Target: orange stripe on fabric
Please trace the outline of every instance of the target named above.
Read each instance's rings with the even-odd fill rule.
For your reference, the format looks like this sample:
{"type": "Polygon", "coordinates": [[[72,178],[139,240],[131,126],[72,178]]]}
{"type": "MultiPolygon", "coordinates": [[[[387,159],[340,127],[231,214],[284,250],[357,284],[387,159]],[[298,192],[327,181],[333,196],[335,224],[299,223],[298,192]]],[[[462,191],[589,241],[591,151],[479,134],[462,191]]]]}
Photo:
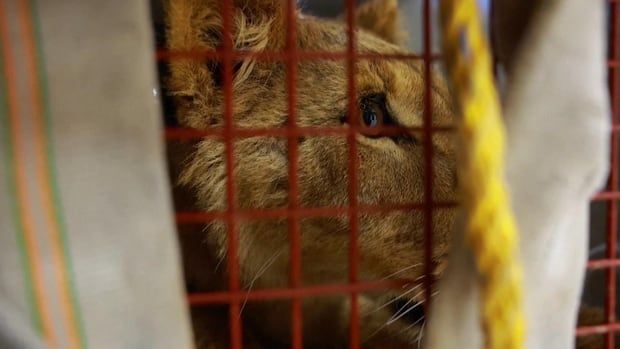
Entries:
{"type": "Polygon", "coordinates": [[[19,103],[16,91],[17,87],[17,80],[14,61],[10,49],[10,38],[5,17],[6,11],[4,1],[0,0],[1,7],[0,14],[0,35],[6,44],[2,46],[8,87],[7,96],[8,96],[11,125],[11,133],[15,142],[14,155],[18,201],[20,208],[20,217],[24,229],[25,239],[27,246],[27,254],[33,269],[33,282],[35,290],[36,305],[41,315],[43,333],[43,337],[47,345],[56,348],[57,340],[53,330],[51,317],[49,309],[50,303],[46,293],[41,270],[40,250],[36,240],[33,217],[27,196],[26,171],[24,164],[27,160],[23,153],[24,144],[21,138],[21,126],[19,114],[19,103]]]}
{"type": "Polygon", "coordinates": [[[36,135],[35,139],[36,145],[36,163],[40,197],[45,211],[46,225],[47,231],[51,245],[55,276],[59,293],[63,318],[67,331],[69,347],[73,349],[81,348],[80,344],[74,310],[70,301],[66,263],[63,256],[59,231],[59,223],[54,212],[51,187],[49,182],[50,178],[47,164],[49,160],[47,157],[44,127],[43,122],[43,109],[36,64],[34,35],[28,2],[24,0],[19,0],[19,16],[21,27],[21,36],[26,49],[26,62],[31,100],[34,112],[32,118],[36,135]]]}

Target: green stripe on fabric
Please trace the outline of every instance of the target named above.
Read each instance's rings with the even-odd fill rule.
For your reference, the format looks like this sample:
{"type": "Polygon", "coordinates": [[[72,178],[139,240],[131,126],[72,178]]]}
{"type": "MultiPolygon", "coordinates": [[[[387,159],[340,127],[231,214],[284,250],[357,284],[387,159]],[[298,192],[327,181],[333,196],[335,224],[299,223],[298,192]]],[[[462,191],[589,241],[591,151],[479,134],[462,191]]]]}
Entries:
{"type": "Polygon", "coordinates": [[[0,39],[0,136],[3,154],[5,173],[5,184],[9,194],[7,198],[10,203],[11,214],[14,226],[15,236],[18,247],[23,279],[32,326],[39,334],[43,334],[43,328],[39,305],[34,290],[32,268],[26,245],[24,228],[21,219],[21,206],[18,200],[16,177],[15,179],[16,171],[14,165],[13,146],[14,140],[11,131],[11,122],[9,116],[9,109],[7,91],[8,91],[4,61],[4,57],[1,53],[4,42],[0,39]]]}
{"type": "Polygon", "coordinates": [[[87,341],[83,317],[78,295],[78,291],[76,285],[74,267],[69,249],[69,240],[67,232],[67,227],[59,188],[55,154],[53,147],[52,116],[49,98],[49,92],[47,75],[45,67],[45,60],[42,42],[40,19],[38,12],[38,5],[36,0],[29,0],[30,15],[33,20],[36,49],[35,53],[37,74],[42,101],[44,118],[43,120],[46,138],[45,141],[47,156],[46,164],[50,177],[48,181],[52,190],[53,208],[55,217],[60,235],[62,249],[62,253],[67,269],[67,276],[69,283],[69,297],[74,313],[81,348],[87,348],[87,341]]]}

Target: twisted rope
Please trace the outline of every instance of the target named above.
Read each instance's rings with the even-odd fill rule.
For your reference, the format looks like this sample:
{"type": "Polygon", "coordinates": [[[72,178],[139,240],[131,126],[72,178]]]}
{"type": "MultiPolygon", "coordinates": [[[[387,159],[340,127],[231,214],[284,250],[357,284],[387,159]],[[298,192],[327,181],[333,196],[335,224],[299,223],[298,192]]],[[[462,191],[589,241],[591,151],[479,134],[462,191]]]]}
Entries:
{"type": "Polygon", "coordinates": [[[501,109],[492,71],[492,61],[475,0],[443,0],[441,9],[444,49],[448,71],[452,80],[463,116],[459,129],[465,156],[460,163],[461,188],[463,192],[463,203],[468,219],[465,228],[466,240],[473,252],[481,284],[481,318],[485,340],[485,348],[500,349],[523,348],[525,323],[522,308],[522,273],[518,255],[518,236],[504,181],[504,155],[505,132],[501,117],[501,109]]]}

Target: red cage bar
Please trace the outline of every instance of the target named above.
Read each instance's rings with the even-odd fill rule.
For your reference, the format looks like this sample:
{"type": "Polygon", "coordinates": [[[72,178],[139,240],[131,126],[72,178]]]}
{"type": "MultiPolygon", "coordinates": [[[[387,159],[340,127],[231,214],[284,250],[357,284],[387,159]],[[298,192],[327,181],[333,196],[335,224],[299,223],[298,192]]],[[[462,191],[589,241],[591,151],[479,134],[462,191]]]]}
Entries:
{"type": "MultiPolygon", "coordinates": [[[[303,348],[302,313],[301,301],[304,297],[333,294],[347,294],[351,299],[350,328],[350,348],[360,348],[359,311],[357,304],[358,293],[402,287],[404,282],[389,280],[359,281],[358,221],[360,213],[383,213],[401,210],[422,210],[424,218],[425,260],[424,296],[427,314],[430,307],[432,279],[433,213],[436,209],[455,207],[456,202],[433,202],[433,158],[432,135],[437,132],[453,132],[454,127],[432,126],[431,83],[432,64],[440,60],[441,54],[432,53],[431,0],[424,0],[422,6],[423,54],[363,54],[355,51],[355,0],[346,0],[347,48],[345,52],[305,52],[297,49],[296,12],[296,0],[286,0],[286,21],[287,29],[285,50],[273,52],[251,52],[234,50],[232,34],[232,0],[222,0],[223,40],[221,48],[215,51],[173,51],[160,49],[155,53],[158,61],[180,59],[217,60],[222,62],[224,101],[224,127],[201,130],[178,128],[167,128],[164,133],[167,140],[196,139],[207,137],[218,137],[224,140],[226,152],[226,178],[227,207],[225,211],[213,212],[176,212],[177,224],[205,223],[214,220],[226,221],[228,234],[228,290],[209,293],[196,293],[187,295],[191,306],[229,304],[230,348],[239,349],[243,347],[240,308],[242,302],[275,299],[291,299],[291,335],[293,348],[303,348]],[[368,130],[359,124],[355,76],[356,62],[366,59],[423,60],[425,81],[423,126],[414,128],[392,127],[380,127],[379,133],[390,135],[413,131],[424,132],[424,202],[404,205],[367,206],[358,203],[358,163],[356,135],[368,130]],[[238,209],[235,196],[235,185],[232,174],[234,170],[234,144],[236,139],[260,136],[286,137],[288,141],[289,202],[285,209],[238,209]],[[233,61],[242,59],[282,61],[286,64],[286,79],[288,94],[288,123],[286,127],[255,129],[235,127],[233,115],[233,61]],[[289,287],[280,289],[244,290],[240,284],[237,255],[238,220],[254,220],[272,218],[288,218],[290,261],[289,287]],[[298,140],[301,136],[340,135],[348,137],[348,206],[300,208],[298,180],[298,140]],[[297,125],[296,100],[297,63],[306,60],[346,60],[348,79],[348,127],[301,127],[297,125]],[[336,284],[303,286],[301,278],[300,219],[320,216],[349,216],[349,279],[347,284],[336,284]]],[[[618,159],[618,132],[620,128],[619,66],[620,62],[619,31],[620,0],[608,0],[610,10],[610,26],[608,70],[610,95],[612,99],[612,131],[611,172],[606,190],[595,195],[591,200],[607,202],[607,248],[605,258],[588,261],[588,270],[606,269],[605,324],[576,328],[576,336],[604,334],[606,348],[615,348],[614,333],[620,331],[620,323],[616,322],[616,269],[620,264],[616,256],[617,231],[618,227],[617,202],[620,198],[618,159]]]]}
{"type": "MultiPolygon", "coordinates": [[[[299,216],[297,210],[299,206],[297,174],[298,168],[298,143],[296,115],[296,92],[297,70],[296,17],[296,4],[294,0],[287,0],[286,19],[287,27],[286,50],[288,54],[286,63],[287,71],[288,109],[288,129],[290,133],[288,137],[289,187],[289,207],[292,211],[289,217],[290,268],[290,289],[295,290],[301,286],[301,263],[300,230],[299,216]]],[[[303,348],[302,317],[302,310],[300,296],[293,296],[291,309],[292,343],[292,349],[299,349],[303,348]]]]}
{"type": "MultiPolygon", "coordinates": [[[[155,57],[159,60],[186,59],[195,59],[199,60],[212,59],[222,60],[224,55],[223,50],[209,51],[186,51],[158,50],[155,57]]],[[[273,52],[267,51],[256,52],[246,51],[233,51],[231,54],[233,59],[248,59],[282,61],[289,59],[291,51],[277,51],[273,52]]],[[[324,52],[318,51],[306,52],[295,49],[296,60],[344,60],[351,56],[349,52],[334,52],[328,51],[324,52]]],[[[426,56],[415,54],[367,54],[355,52],[351,55],[357,60],[374,59],[415,60],[424,60],[426,56]]],[[[430,60],[440,60],[440,55],[430,55],[430,60]]]]}
{"type": "Polygon", "coordinates": [[[432,124],[432,110],[431,95],[432,77],[431,73],[432,65],[432,41],[431,18],[431,0],[424,0],[423,6],[424,62],[424,113],[423,117],[424,139],[424,208],[425,263],[424,294],[424,305],[426,314],[430,314],[431,296],[432,298],[433,268],[432,256],[433,244],[433,152],[432,139],[433,135],[432,124]]]}
{"type": "MultiPolygon", "coordinates": [[[[607,259],[616,259],[617,230],[618,226],[617,207],[617,200],[610,200],[608,204],[607,221],[607,259]]],[[[616,270],[615,266],[610,266],[607,271],[606,319],[609,324],[613,324],[616,320],[616,270]]],[[[618,16],[620,13],[620,4],[615,2],[611,5],[610,12],[610,34],[608,47],[610,59],[613,60],[617,59],[618,49],[618,16]]],[[[608,188],[610,192],[617,192],[618,188],[618,138],[616,133],[612,133],[611,140],[611,169],[608,188]]],[[[608,73],[609,77],[609,84],[612,109],[611,119],[613,124],[618,124],[618,97],[617,93],[618,85],[618,76],[616,68],[610,68],[608,73]]],[[[611,329],[606,335],[606,344],[607,348],[615,348],[615,333],[611,329]]]]}
{"type": "MultiPolygon", "coordinates": [[[[347,48],[348,102],[348,120],[350,127],[348,137],[348,145],[349,149],[348,156],[349,165],[348,169],[349,213],[350,236],[349,241],[349,284],[357,283],[359,264],[359,254],[357,242],[357,235],[359,231],[358,220],[358,182],[357,175],[358,161],[357,152],[356,133],[354,129],[359,125],[359,116],[356,101],[356,83],[355,76],[356,72],[355,43],[356,39],[355,34],[355,10],[356,0],[347,0],[346,5],[347,37],[348,41],[347,48]]],[[[359,316],[357,291],[351,291],[350,320],[349,344],[350,348],[359,348],[360,344],[359,316]]]]}
{"type": "MultiPolygon", "coordinates": [[[[236,206],[235,189],[233,174],[234,168],[234,140],[232,133],[234,127],[233,106],[233,49],[232,26],[232,1],[222,1],[222,7],[222,51],[223,86],[224,102],[224,132],[226,159],[226,175],[227,211],[226,220],[228,231],[228,268],[229,292],[233,293],[239,291],[240,287],[238,258],[237,254],[238,246],[238,231],[234,215],[236,206]]],[[[230,302],[229,309],[230,333],[230,345],[232,349],[242,349],[242,334],[240,310],[240,301],[234,299],[230,302]]]]}

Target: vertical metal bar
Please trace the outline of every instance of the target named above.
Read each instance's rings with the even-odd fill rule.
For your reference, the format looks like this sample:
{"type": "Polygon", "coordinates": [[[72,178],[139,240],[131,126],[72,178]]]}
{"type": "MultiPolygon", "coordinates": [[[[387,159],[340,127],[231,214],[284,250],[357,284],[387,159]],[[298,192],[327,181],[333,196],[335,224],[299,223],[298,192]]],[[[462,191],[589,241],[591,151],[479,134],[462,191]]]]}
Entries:
{"type": "MultiPolygon", "coordinates": [[[[347,22],[347,35],[348,39],[347,54],[348,96],[348,120],[350,128],[348,134],[348,173],[349,227],[350,231],[349,244],[349,283],[353,284],[358,281],[359,261],[358,238],[359,227],[358,206],[358,155],[356,137],[356,133],[359,122],[359,113],[357,101],[356,82],[356,48],[355,25],[355,14],[356,0],[347,0],[346,4],[347,22]]],[[[349,348],[356,349],[360,347],[360,336],[359,319],[358,296],[357,292],[351,292],[350,307],[350,315],[349,348]]]]}
{"type": "Polygon", "coordinates": [[[432,104],[431,91],[432,53],[431,4],[431,0],[424,0],[423,8],[424,50],[423,56],[424,64],[424,80],[425,84],[424,95],[424,113],[423,117],[424,151],[425,177],[424,175],[424,223],[425,245],[425,276],[424,281],[425,293],[425,309],[427,316],[430,314],[430,306],[432,294],[433,276],[433,213],[433,148],[432,139],[433,135],[432,124],[432,104]]]}
{"type": "MultiPolygon", "coordinates": [[[[298,136],[295,131],[297,130],[296,97],[297,66],[298,62],[296,36],[296,0],[288,0],[286,12],[287,35],[286,39],[288,107],[288,126],[289,130],[288,145],[289,179],[289,206],[290,210],[289,223],[290,267],[289,284],[290,288],[298,288],[301,284],[301,262],[300,229],[298,210],[299,206],[298,179],[298,136]]],[[[303,348],[302,312],[301,301],[299,297],[293,297],[291,301],[291,320],[292,348],[299,349],[303,348]]]]}
{"type": "MultiPolygon", "coordinates": [[[[221,0],[223,34],[222,53],[224,108],[224,132],[226,159],[226,180],[227,202],[226,220],[228,231],[228,252],[227,257],[229,277],[228,281],[229,292],[234,293],[238,292],[240,287],[239,283],[238,246],[238,228],[236,224],[234,215],[236,208],[236,198],[234,178],[234,145],[233,130],[234,126],[233,107],[233,53],[232,20],[233,11],[232,0],[221,0]]],[[[230,304],[229,309],[230,333],[230,349],[242,349],[242,335],[239,299],[233,299],[230,304]]]]}
{"type": "MultiPolygon", "coordinates": [[[[617,207],[617,200],[612,200],[608,203],[607,218],[607,259],[616,259],[617,231],[618,226],[617,207]]],[[[610,60],[616,60],[618,57],[618,33],[619,29],[618,22],[618,17],[620,13],[620,4],[617,2],[610,3],[608,56],[610,60]]],[[[609,324],[616,322],[616,267],[610,266],[606,272],[607,291],[606,298],[606,319],[609,324]]],[[[618,70],[614,67],[610,67],[608,76],[611,102],[612,106],[612,121],[615,125],[619,122],[618,77],[618,70]]],[[[613,192],[618,191],[618,140],[617,133],[612,132],[611,141],[611,168],[608,189],[613,192]]],[[[615,348],[615,336],[614,332],[610,330],[606,335],[606,347],[610,349],[615,348]]]]}

